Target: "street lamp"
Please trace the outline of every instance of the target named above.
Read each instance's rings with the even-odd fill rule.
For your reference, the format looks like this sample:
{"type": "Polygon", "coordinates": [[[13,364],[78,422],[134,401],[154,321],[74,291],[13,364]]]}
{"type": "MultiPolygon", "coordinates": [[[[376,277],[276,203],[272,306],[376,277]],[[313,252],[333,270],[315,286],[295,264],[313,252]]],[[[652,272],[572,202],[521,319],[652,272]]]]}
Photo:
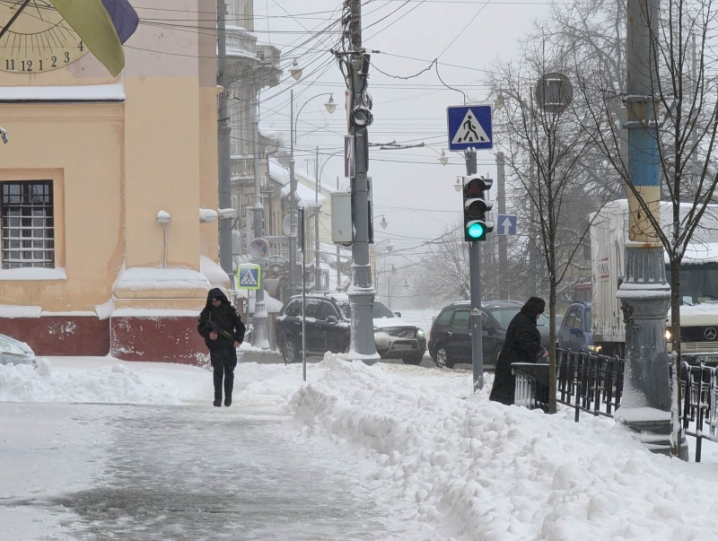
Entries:
{"type": "MultiPolygon", "coordinates": [[[[290,234],[289,238],[290,290],[290,295],[295,293],[296,289],[297,222],[296,218],[297,200],[296,202],[297,181],[295,175],[294,145],[296,138],[296,123],[302,110],[311,100],[321,96],[329,95],[331,99],[324,105],[331,115],[336,109],[336,104],[333,100],[333,94],[329,93],[318,94],[307,100],[302,106],[295,117],[294,112],[294,98],[293,89],[290,89],[290,158],[289,162],[290,170],[290,234]]],[[[319,179],[315,177],[315,290],[318,289],[321,277],[320,266],[319,234],[319,220],[318,203],[319,179]]],[[[302,72],[295,59],[290,73],[297,81],[301,78],[302,72]]],[[[301,276],[305,274],[303,268],[301,276]]]]}
{"type": "Polygon", "coordinates": [[[297,114],[293,119],[294,125],[294,143],[296,144],[297,124],[300,114],[304,107],[311,101],[318,97],[329,95],[330,97],[328,101],[324,105],[329,114],[333,114],[336,109],[336,104],[333,99],[333,93],[322,93],[314,96],[305,101],[300,108],[297,114]]]}
{"type": "Polygon", "coordinates": [[[296,80],[294,81],[298,81],[301,79],[302,75],[302,70],[299,66],[297,61],[296,58],[295,58],[291,68],[290,67],[290,72],[291,76],[296,80]]]}
{"type": "MultiPolygon", "coordinates": [[[[376,294],[379,294],[379,287],[378,275],[383,272],[386,267],[386,254],[393,252],[393,246],[390,239],[385,239],[377,243],[372,245],[372,250],[374,262],[374,282],[376,286],[376,294]],[[377,248],[383,243],[387,243],[382,253],[383,259],[381,272],[376,272],[376,260],[377,248]]],[[[382,223],[386,223],[385,221],[382,223]]]]}

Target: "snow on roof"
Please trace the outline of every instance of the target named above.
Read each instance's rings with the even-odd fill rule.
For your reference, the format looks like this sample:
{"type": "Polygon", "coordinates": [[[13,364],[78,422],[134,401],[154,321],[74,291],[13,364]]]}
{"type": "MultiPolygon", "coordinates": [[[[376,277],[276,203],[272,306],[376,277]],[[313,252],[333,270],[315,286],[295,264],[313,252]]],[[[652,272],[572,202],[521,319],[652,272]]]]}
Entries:
{"type": "Polygon", "coordinates": [[[269,177],[278,182],[284,186],[289,185],[290,181],[290,177],[289,172],[286,168],[281,165],[276,158],[269,158],[268,161],[269,177]]]}
{"type": "MultiPolygon", "coordinates": [[[[315,190],[297,182],[297,195],[298,199],[305,208],[312,208],[316,206],[315,199],[317,196],[315,190]]],[[[286,185],[282,188],[281,193],[282,197],[288,197],[290,189],[290,185],[286,185]]],[[[318,206],[321,207],[326,200],[326,199],[320,192],[318,195],[318,206]]]]}
{"type": "MultiPolygon", "coordinates": [[[[682,260],[683,264],[701,264],[711,262],[718,262],[718,243],[698,244],[700,243],[692,244],[687,245],[686,251],[682,260]]],[[[666,262],[668,262],[667,253],[666,255],[666,262]]]]}
{"type": "Polygon", "coordinates": [[[120,289],[139,290],[150,289],[210,289],[210,284],[204,275],[191,269],[179,268],[159,268],[136,267],[123,270],[117,282],[116,288],[120,289]]]}

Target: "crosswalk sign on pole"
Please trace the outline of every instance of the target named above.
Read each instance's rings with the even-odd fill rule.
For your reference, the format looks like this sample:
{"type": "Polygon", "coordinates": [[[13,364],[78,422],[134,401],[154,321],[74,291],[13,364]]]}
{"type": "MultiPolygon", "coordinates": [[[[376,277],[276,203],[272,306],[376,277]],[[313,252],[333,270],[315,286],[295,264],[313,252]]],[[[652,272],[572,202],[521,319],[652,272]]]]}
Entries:
{"type": "Polygon", "coordinates": [[[261,288],[261,266],[254,264],[239,264],[237,271],[237,289],[243,289],[256,290],[261,288]]]}
{"type": "Polygon", "coordinates": [[[491,149],[493,144],[492,135],[492,120],[491,105],[477,106],[452,106],[447,108],[447,115],[449,150],[491,149]]]}

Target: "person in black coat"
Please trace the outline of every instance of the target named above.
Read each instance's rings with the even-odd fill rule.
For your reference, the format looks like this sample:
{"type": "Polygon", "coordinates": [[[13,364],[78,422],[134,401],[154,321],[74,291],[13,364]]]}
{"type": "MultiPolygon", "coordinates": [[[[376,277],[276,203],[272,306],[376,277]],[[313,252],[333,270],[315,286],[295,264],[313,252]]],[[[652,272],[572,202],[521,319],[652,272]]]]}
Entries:
{"type": "Polygon", "coordinates": [[[508,405],[514,404],[515,378],[512,372],[511,363],[517,362],[536,363],[541,357],[545,357],[549,354],[541,345],[541,336],[536,324],[539,316],[545,310],[545,301],[537,297],[531,297],[511,321],[508,327],[504,344],[496,364],[495,377],[489,399],[508,405]]]}
{"type": "Polygon", "coordinates": [[[225,398],[224,403],[228,408],[231,404],[235,369],[237,364],[237,355],[236,350],[242,342],[245,334],[245,326],[237,312],[220,288],[213,288],[208,293],[207,302],[198,319],[198,331],[203,338],[210,352],[211,363],[213,367],[214,385],[214,399],[213,406],[221,407],[223,385],[225,398]]]}

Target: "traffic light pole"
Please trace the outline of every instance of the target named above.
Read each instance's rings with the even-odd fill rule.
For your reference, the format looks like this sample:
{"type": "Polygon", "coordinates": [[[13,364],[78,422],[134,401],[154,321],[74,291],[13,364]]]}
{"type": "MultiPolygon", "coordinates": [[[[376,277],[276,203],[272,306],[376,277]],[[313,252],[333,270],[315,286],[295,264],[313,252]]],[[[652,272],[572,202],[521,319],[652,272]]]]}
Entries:
{"type": "MultiPolygon", "coordinates": [[[[483,388],[484,381],[483,376],[484,369],[483,364],[482,325],[481,302],[480,261],[480,241],[469,242],[470,287],[471,297],[471,311],[470,315],[472,347],[473,386],[474,392],[483,388]]],[[[466,150],[465,155],[467,176],[475,175],[477,171],[477,156],[475,150],[466,150]]]]}

